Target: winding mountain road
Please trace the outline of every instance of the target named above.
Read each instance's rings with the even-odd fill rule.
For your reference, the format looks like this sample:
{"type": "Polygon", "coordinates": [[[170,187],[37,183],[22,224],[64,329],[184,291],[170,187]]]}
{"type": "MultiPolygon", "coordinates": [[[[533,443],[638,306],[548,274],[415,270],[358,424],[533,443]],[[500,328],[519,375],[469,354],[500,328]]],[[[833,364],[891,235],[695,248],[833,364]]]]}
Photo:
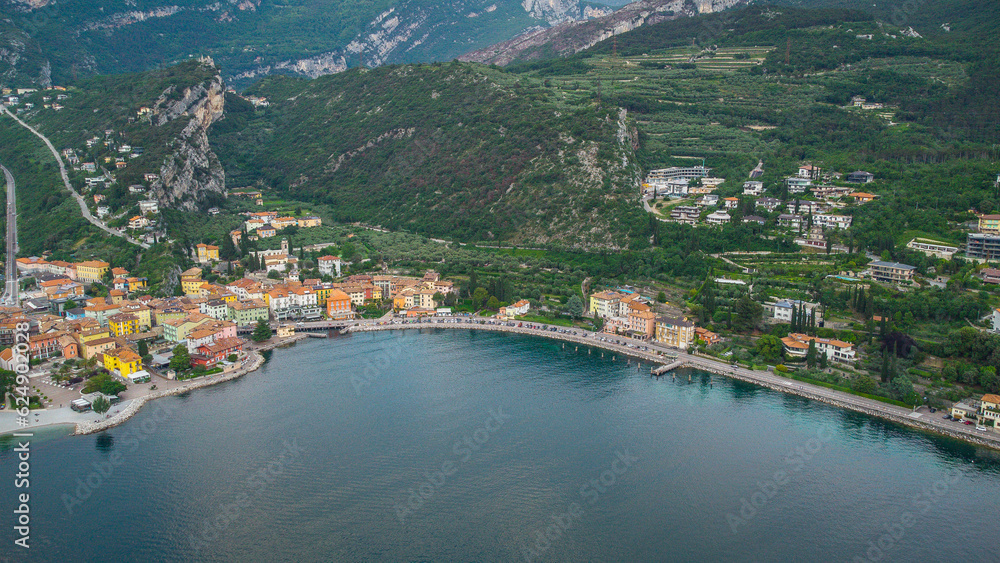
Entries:
{"type": "Polygon", "coordinates": [[[83,217],[93,225],[110,234],[124,239],[128,242],[142,248],[149,248],[149,245],[110,227],[100,220],[92,215],[82,195],[77,192],[71,185],[63,160],[49,139],[32,127],[11,113],[4,107],[0,105],[0,112],[9,116],[17,122],[42,140],[56,159],[64,185],[76,200],[80,207],[83,217]]]}

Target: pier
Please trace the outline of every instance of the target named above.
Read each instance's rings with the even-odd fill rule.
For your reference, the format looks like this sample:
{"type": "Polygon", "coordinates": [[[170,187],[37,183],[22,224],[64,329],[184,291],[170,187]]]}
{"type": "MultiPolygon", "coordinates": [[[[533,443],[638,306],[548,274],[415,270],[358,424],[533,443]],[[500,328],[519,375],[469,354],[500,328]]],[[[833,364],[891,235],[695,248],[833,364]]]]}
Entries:
{"type": "Polygon", "coordinates": [[[678,360],[669,364],[656,367],[651,369],[651,375],[658,376],[662,375],[680,367],[683,367],[687,362],[683,360],[678,360]]]}

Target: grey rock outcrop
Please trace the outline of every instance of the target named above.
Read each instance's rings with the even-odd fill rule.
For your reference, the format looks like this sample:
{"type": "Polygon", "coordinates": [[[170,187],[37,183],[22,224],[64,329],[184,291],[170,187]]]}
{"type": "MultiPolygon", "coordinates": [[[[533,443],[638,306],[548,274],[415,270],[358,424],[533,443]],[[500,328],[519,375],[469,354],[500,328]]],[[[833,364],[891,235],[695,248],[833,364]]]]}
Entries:
{"type": "MultiPolygon", "coordinates": [[[[152,108],[152,124],[162,127],[174,122],[187,120],[179,135],[170,141],[171,153],[164,160],[159,171],[160,178],[151,185],[151,194],[162,205],[191,211],[210,194],[225,194],[225,176],[223,168],[217,156],[210,147],[207,133],[209,127],[223,116],[224,104],[224,86],[220,76],[216,75],[212,80],[178,91],[172,86],[163,92],[152,108]]],[[[209,58],[204,64],[213,64],[209,58]]]]}

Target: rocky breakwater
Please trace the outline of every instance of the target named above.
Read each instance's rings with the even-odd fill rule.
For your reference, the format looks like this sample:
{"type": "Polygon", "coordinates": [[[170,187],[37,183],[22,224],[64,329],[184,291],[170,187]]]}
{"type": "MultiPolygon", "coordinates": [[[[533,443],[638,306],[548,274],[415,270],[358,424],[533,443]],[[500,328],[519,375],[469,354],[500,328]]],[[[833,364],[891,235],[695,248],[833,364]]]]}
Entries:
{"type": "Polygon", "coordinates": [[[161,165],[158,178],[151,187],[151,193],[161,205],[188,210],[194,210],[198,203],[212,197],[225,197],[225,176],[222,164],[210,146],[207,133],[210,126],[224,116],[224,87],[222,79],[212,60],[207,58],[201,62],[216,71],[215,77],[196,85],[184,87],[170,86],[158,98],[152,108],[151,123],[157,127],[182,126],[178,134],[169,142],[170,152],[161,165]]]}

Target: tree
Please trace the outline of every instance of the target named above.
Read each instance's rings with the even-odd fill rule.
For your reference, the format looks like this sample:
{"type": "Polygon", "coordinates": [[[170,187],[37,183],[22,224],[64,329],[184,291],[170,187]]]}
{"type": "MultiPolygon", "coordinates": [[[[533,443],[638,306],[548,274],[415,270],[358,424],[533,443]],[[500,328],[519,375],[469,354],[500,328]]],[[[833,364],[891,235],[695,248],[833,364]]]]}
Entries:
{"type": "Polygon", "coordinates": [[[780,359],[782,352],[782,345],[781,341],[777,336],[771,335],[765,335],[758,340],[755,349],[756,355],[762,360],[768,362],[774,362],[780,359]]]}
{"type": "Polygon", "coordinates": [[[263,319],[259,320],[250,338],[255,342],[262,342],[271,338],[272,334],[270,326],[263,319]]]}
{"type": "Polygon", "coordinates": [[[93,411],[99,414],[102,414],[106,412],[110,409],[111,405],[110,401],[105,397],[101,395],[94,400],[91,405],[93,411]]]}
{"type": "Polygon", "coordinates": [[[500,306],[500,302],[496,297],[491,295],[488,300],[486,304],[486,308],[492,310],[498,310],[500,306]]]}
{"type": "Polygon", "coordinates": [[[573,294],[567,303],[567,311],[575,318],[579,318],[583,315],[584,309],[582,300],[579,295],[573,294]]]}
{"type": "Polygon", "coordinates": [[[665,292],[664,291],[660,291],[657,296],[657,301],[661,303],[666,303],[667,301],[667,297],[665,292]]]}
{"type": "Polygon", "coordinates": [[[603,327],[604,323],[604,319],[599,314],[595,314],[593,324],[595,331],[601,331],[603,327]]]}
{"type": "Polygon", "coordinates": [[[231,236],[227,234],[223,236],[223,240],[220,250],[220,258],[227,261],[235,260],[238,256],[236,248],[231,236]]]}
{"type": "Polygon", "coordinates": [[[749,296],[745,294],[736,302],[736,318],[734,322],[734,327],[740,331],[752,331],[761,321],[763,317],[763,309],[762,305],[752,300],[749,296]]]}
{"type": "Polygon", "coordinates": [[[489,298],[489,294],[486,288],[478,287],[473,291],[472,298],[473,310],[480,310],[489,298]]]}
{"type": "Polygon", "coordinates": [[[177,346],[172,350],[173,354],[170,360],[169,365],[170,369],[177,371],[189,370],[191,363],[190,355],[188,349],[185,345],[182,344],[177,346]]]}
{"type": "Polygon", "coordinates": [[[811,368],[815,366],[816,360],[816,356],[817,352],[815,344],[815,339],[811,339],[809,345],[806,357],[806,362],[808,367],[811,368]]]}
{"type": "Polygon", "coordinates": [[[270,270],[267,274],[267,278],[270,279],[275,280],[279,280],[282,278],[281,277],[280,273],[276,270],[270,270]]]}
{"type": "Polygon", "coordinates": [[[138,344],[138,354],[141,356],[145,356],[149,354],[148,344],[146,340],[140,340],[138,344]]]}
{"type": "Polygon", "coordinates": [[[105,395],[114,395],[116,396],[127,389],[125,385],[113,378],[110,374],[104,373],[93,376],[87,380],[83,390],[84,393],[102,392],[105,395]]]}
{"type": "Polygon", "coordinates": [[[851,388],[855,391],[861,393],[872,394],[877,391],[877,382],[869,376],[864,375],[860,375],[855,377],[851,384],[851,388]]]}

